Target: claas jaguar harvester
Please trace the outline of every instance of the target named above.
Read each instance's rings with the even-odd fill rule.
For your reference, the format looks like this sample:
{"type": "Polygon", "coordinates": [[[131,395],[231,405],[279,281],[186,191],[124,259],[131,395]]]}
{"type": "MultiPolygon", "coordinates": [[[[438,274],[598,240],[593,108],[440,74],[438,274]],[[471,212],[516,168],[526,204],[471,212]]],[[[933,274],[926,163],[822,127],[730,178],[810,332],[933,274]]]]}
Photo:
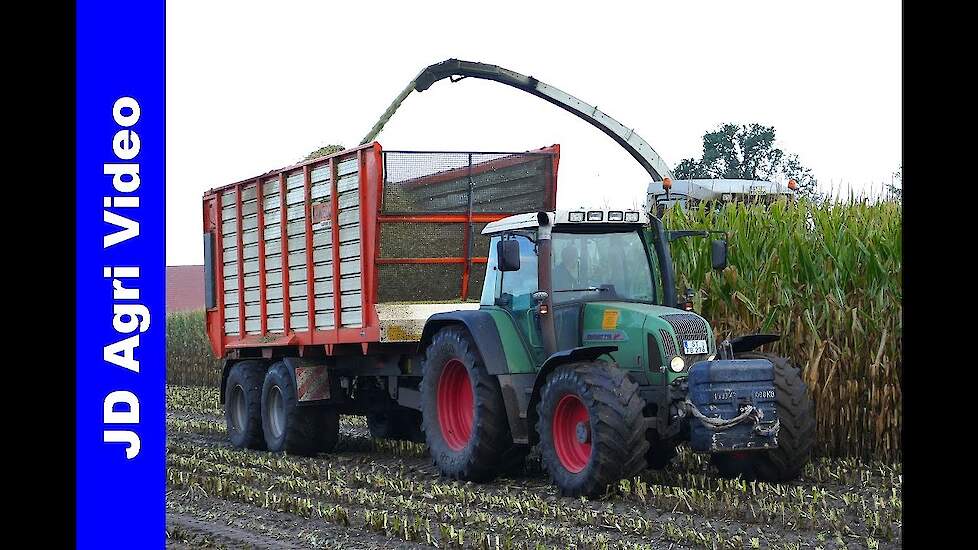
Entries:
{"type": "MultiPolygon", "coordinates": [[[[631,209],[555,209],[559,146],[520,153],[464,153],[384,151],[376,141],[209,191],[203,199],[207,331],[215,353],[223,359],[221,394],[230,440],[235,446],[307,455],[331,451],[337,443],[340,414],[365,415],[373,437],[425,442],[443,476],[480,482],[519,471],[532,447],[538,447],[544,468],[565,496],[599,496],[621,479],[670,464],[680,442],[709,455],[722,475],[782,481],[796,477],[811,455],[814,430],[813,406],[797,369],[787,359],[753,351],[778,337],[758,334],[718,340],[707,320],[677,303],[670,241],[714,233],[667,230],[659,218],[631,209]]],[[[727,264],[727,241],[716,237],[710,244],[713,268],[721,271],[727,264]]]]}

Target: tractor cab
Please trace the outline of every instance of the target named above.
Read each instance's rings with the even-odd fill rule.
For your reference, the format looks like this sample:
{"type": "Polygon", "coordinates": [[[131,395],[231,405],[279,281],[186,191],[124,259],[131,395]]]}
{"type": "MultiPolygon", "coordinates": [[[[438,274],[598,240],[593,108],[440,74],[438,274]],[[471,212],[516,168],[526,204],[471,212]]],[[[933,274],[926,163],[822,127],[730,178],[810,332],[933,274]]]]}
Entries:
{"type": "Polygon", "coordinates": [[[609,354],[622,369],[646,372],[652,382],[664,382],[684,375],[694,362],[715,357],[717,349],[710,325],[697,314],[676,308],[666,234],[643,212],[635,210],[560,210],[516,215],[488,224],[482,232],[491,238],[486,278],[481,299],[482,308],[502,309],[510,315],[538,365],[557,352],[586,347],[615,346],[609,354]]]}

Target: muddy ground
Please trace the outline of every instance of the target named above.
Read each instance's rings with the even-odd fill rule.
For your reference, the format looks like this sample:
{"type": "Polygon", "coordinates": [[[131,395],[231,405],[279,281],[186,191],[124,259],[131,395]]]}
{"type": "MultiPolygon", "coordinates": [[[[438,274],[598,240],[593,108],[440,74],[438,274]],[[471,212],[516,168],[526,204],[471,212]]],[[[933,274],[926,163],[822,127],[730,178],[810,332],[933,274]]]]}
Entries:
{"type": "Polygon", "coordinates": [[[233,448],[226,440],[223,415],[214,389],[175,387],[168,388],[167,536],[169,548],[471,548],[902,548],[902,469],[899,464],[866,463],[847,459],[820,459],[809,466],[801,480],[788,484],[766,484],[721,479],[702,457],[683,450],[667,470],[650,471],[613,489],[604,499],[589,500],[560,497],[532,455],[523,474],[486,484],[461,483],[440,478],[421,444],[372,440],[362,417],[342,417],[340,446],[335,452],[308,458],[233,448]]]}

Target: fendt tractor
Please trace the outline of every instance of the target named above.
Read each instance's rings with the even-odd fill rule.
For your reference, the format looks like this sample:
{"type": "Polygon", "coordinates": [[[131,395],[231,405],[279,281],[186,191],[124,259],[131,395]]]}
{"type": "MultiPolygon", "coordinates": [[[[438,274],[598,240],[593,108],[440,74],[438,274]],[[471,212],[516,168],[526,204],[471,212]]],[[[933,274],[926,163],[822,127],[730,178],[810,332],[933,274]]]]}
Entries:
{"type": "Polygon", "coordinates": [[[681,442],[710,457],[722,475],[773,481],[793,479],[808,461],[814,438],[814,409],[798,370],[788,359],[755,350],[778,339],[766,333],[719,339],[708,322],[677,298],[670,243],[680,238],[708,237],[714,270],[727,267],[727,243],[721,232],[669,231],[658,217],[635,209],[556,209],[559,145],[522,153],[384,151],[373,138],[407,94],[450,76],[488,78],[534,93],[588,120],[628,149],[658,182],[669,176],[668,168],[642,138],[588,104],[531,78],[491,65],[451,60],[424,69],[359,146],[209,191],[203,197],[207,331],[215,353],[224,359],[221,390],[230,440],[235,446],[305,455],[333,451],[339,438],[339,415],[365,415],[373,437],[424,442],[443,476],[479,482],[519,472],[531,448],[538,447],[543,466],[564,495],[598,496],[618,480],[670,464],[681,442]]]}

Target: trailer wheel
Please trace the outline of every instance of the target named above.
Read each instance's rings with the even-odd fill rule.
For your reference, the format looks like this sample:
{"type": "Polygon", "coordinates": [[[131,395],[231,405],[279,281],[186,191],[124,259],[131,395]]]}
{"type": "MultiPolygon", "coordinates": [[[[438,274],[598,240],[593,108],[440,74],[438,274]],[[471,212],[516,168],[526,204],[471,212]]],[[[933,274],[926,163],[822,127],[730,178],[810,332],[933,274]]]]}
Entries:
{"type": "Polygon", "coordinates": [[[255,361],[243,361],[232,366],[227,378],[225,388],[225,415],[228,434],[231,443],[237,448],[266,449],[262,433],[261,412],[261,389],[265,372],[263,363],[255,361]]]}
{"type": "Polygon", "coordinates": [[[645,402],[638,392],[638,385],[630,380],[624,371],[602,360],[572,363],[558,367],[548,378],[541,391],[541,399],[538,405],[538,431],[543,465],[564,496],[600,496],[611,483],[638,475],[646,466],[645,459],[649,444],[645,437],[646,425],[643,413],[645,402]]]}
{"type": "Polygon", "coordinates": [[[426,351],[422,368],[423,374],[420,387],[422,411],[422,428],[434,462],[445,476],[455,479],[473,481],[488,481],[498,475],[502,456],[513,445],[502,396],[497,379],[488,374],[476,346],[466,330],[459,327],[447,327],[436,333],[426,351]]]}
{"type": "Polygon", "coordinates": [[[423,443],[425,439],[421,426],[421,413],[415,410],[403,407],[384,412],[368,414],[367,419],[368,426],[371,436],[378,439],[401,440],[423,443]]]}
{"type": "Polygon", "coordinates": [[[788,481],[797,478],[810,459],[814,444],[816,424],[814,406],[807,387],[800,376],[800,370],[792,365],[788,359],[764,352],[747,352],[738,354],[737,358],[768,359],[774,366],[774,380],[776,392],[776,407],[780,424],[777,449],[723,453],[716,453],[711,456],[711,461],[723,477],[742,477],[746,479],[774,482],[788,481]]]}
{"type": "Polygon", "coordinates": [[[265,377],[261,395],[262,429],[268,450],[275,452],[285,451],[290,454],[303,455],[314,455],[319,452],[327,452],[332,451],[338,441],[339,431],[339,414],[331,407],[311,405],[299,406],[293,379],[288,367],[283,362],[272,365],[265,377]]]}

